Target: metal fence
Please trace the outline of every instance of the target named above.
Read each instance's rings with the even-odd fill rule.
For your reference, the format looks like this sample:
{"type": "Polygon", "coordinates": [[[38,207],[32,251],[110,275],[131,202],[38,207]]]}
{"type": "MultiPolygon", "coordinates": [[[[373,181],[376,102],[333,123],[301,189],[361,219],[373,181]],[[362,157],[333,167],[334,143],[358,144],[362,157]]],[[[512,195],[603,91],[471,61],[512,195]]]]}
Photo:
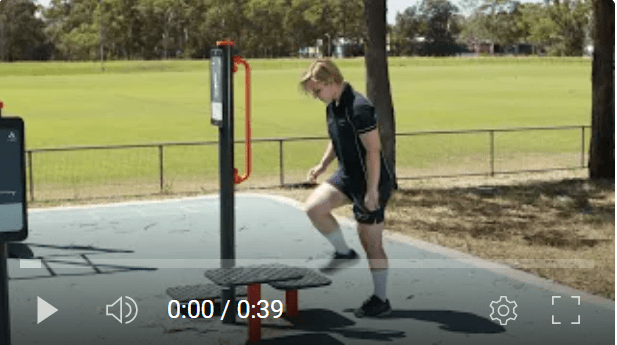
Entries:
{"type": "MultiPolygon", "coordinates": [[[[442,131],[424,131],[397,133],[397,177],[401,180],[456,177],[467,176],[493,176],[497,174],[510,174],[514,173],[580,169],[586,167],[586,137],[585,132],[591,128],[587,125],[579,126],[541,127],[529,127],[494,129],[485,129],[442,131]],[[576,131],[580,130],[580,164],[540,169],[517,169],[501,170],[496,168],[495,138],[496,134],[511,132],[548,131],[563,131],[565,130],[576,131]],[[487,168],[480,172],[464,172],[460,171],[448,174],[419,174],[408,176],[401,172],[401,156],[405,145],[401,143],[403,138],[414,138],[443,135],[451,136],[470,135],[487,135],[487,137],[485,159],[482,163],[482,157],[474,157],[473,165],[478,167],[483,166],[487,168]]],[[[165,153],[173,147],[204,146],[217,146],[219,141],[206,141],[202,142],[158,143],[151,144],[77,147],[50,148],[26,150],[27,158],[27,174],[29,197],[30,201],[39,200],[53,200],[58,197],[40,198],[36,195],[42,188],[37,189],[37,183],[45,186],[45,177],[39,177],[40,171],[36,169],[35,158],[55,152],[78,152],[97,150],[118,150],[155,149],[156,157],[149,157],[150,162],[158,161],[156,177],[152,176],[148,179],[156,179],[157,191],[143,194],[169,193],[166,182],[166,174],[165,163],[167,158],[165,153]]],[[[275,187],[288,186],[303,182],[286,180],[285,161],[285,150],[286,144],[294,142],[323,141],[328,140],[328,137],[292,137],[290,138],[263,138],[253,139],[252,143],[256,145],[268,143],[275,143],[278,147],[278,183],[271,184],[265,187],[275,187]]],[[[214,161],[218,162],[218,150],[214,149],[212,153],[216,155],[214,161]]],[[[243,144],[245,141],[236,141],[236,144],[243,144]]],[[[118,195],[110,192],[109,197],[118,195]]],[[[45,166],[37,169],[46,170],[45,166]]],[[[70,189],[70,186],[63,186],[70,189]]]]}

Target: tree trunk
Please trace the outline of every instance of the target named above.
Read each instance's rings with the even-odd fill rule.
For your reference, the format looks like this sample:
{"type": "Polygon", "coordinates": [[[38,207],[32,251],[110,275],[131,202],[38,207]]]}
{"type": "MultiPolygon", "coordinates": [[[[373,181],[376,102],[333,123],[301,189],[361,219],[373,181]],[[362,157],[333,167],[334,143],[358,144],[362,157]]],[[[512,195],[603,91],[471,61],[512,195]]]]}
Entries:
{"type": "Polygon", "coordinates": [[[611,0],[593,0],[595,21],[593,62],[592,67],[592,130],[589,157],[589,178],[594,179],[615,179],[615,126],[614,61],[615,21],[615,3],[611,0]]]}
{"type": "Polygon", "coordinates": [[[367,21],[368,33],[368,45],[365,56],[367,91],[367,96],[375,107],[380,133],[382,148],[385,158],[395,172],[396,171],[395,132],[395,121],[389,79],[386,48],[386,0],[365,0],[365,16],[367,21]]]}

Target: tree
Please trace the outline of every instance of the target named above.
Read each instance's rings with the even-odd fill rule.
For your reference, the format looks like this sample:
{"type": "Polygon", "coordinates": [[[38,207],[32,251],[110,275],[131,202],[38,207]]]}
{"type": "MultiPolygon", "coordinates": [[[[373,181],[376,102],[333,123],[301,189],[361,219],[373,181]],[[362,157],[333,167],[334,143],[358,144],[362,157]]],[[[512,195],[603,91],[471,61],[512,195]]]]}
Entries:
{"type": "Polygon", "coordinates": [[[99,40],[99,34],[98,11],[100,10],[98,0],[73,0],[69,1],[59,0],[52,0],[50,4],[50,8],[45,12],[45,16],[48,20],[48,33],[63,59],[76,60],[94,59],[98,56],[99,40]]]}
{"type": "Polygon", "coordinates": [[[45,16],[46,26],[45,31],[47,36],[55,48],[55,53],[59,53],[59,55],[54,54],[53,59],[62,59],[67,58],[61,50],[60,51],[61,40],[67,26],[67,19],[71,9],[71,5],[69,2],[65,2],[61,0],[51,0],[49,7],[43,12],[44,18],[45,16]]]}
{"type": "Polygon", "coordinates": [[[591,14],[590,0],[553,0],[552,3],[548,2],[544,5],[538,4],[525,4],[517,6],[515,21],[519,29],[521,39],[534,43],[548,46],[548,51],[551,55],[560,56],[582,56],[586,34],[589,29],[589,18],[591,14]]]}
{"type": "Polygon", "coordinates": [[[554,23],[556,30],[553,34],[553,43],[550,50],[551,55],[560,56],[581,56],[583,52],[586,31],[588,24],[588,15],[591,10],[589,1],[577,0],[554,0],[553,5],[547,8],[548,16],[554,23]]]}
{"type": "Polygon", "coordinates": [[[533,4],[530,3],[519,6],[520,14],[518,24],[521,34],[523,40],[538,45],[549,45],[558,30],[557,26],[546,13],[547,10],[540,4],[533,4]]]}
{"type": "Polygon", "coordinates": [[[592,132],[589,157],[589,178],[594,179],[614,179],[615,175],[615,93],[614,85],[615,13],[615,3],[611,0],[593,0],[594,21],[595,25],[593,32],[594,48],[592,70],[592,132]]]}
{"type": "Polygon", "coordinates": [[[214,45],[218,41],[224,39],[235,40],[236,46],[241,47],[245,44],[243,40],[246,38],[246,30],[245,25],[247,21],[245,15],[246,11],[245,9],[246,1],[242,0],[208,0],[208,10],[205,16],[205,20],[202,32],[207,32],[211,40],[210,45],[214,45]]]}
{"type": "Polygon", "coordinates": [[[129,59],[138,54],[139,50],[141,19],[138,9],[138,0],[99,0],[100,6],[100,17],[97,16],[96,21],[104,33],[104,40],[108,57],[115,58],[124,57],[122,58],[129,59]]]}
{"type": "Polygon", "coordinates": [[[524,39],[526,24],[532,24],[534,23],[522,21],[522,7],[518,1],[508,0],[485,0],[476,10],[466,23],[461,36],[476,44],[479,40],[487,40],[491,42],[491,52],[494,51],[494,44],[507,45],[513,44],[524,39]]]}
{"type": "MultiPolygon", "coordinates": [[[[304,18],[311,24],[312,28],[311,45],[314,45],[316,39],[325,39],[327,33],[333,40],[337,35],[337,26],[334,22],[332,14],[336,12],[334,2],[318,0],[314,0],[310,1],[307,1],[308,5],[304,10],[304,18]]],[[[323,53],[327,53],[327,49],[324,49],[323,53]]]]}
{"type": "Polygon", "coordinates": [[[454,38],[452,33],[450,27],[454,13],[459,9],[447,0],[423,0],[420,6],[419,11],[421,12],[426,24],[426,32],[425,34],[427,43],[428,54],[441,56],[446,55],[453,55],[454,38]]]}
{"type": "Polygon", "coordinates": [[[299,48],[308,46],[314,44],[315,36],[315,31],[311,22],[306,16],[306,11],[310,5],[308,1],[304,0],[290,0],[289,5],[285,15],[283,26],[288,38],[290,42],[290,48],[292,53],[298,53],[299,48]]]}
{"type": "Polygon", "coordinates": [[[287,43],[287,38],[284,31],[280,29],[285,17],[285,11],[284,0],[249,0],[245,6],[246,28],[244,35],[243,54],[245,51],[247,56],[268,57],[283,55],[282,49],[287,43]]]}
{"type": "Polygon", "coordinates": [[[187,21],[184,31],[186,46],[184,55],[194,58],[203,58],[209,55],[210,42],[214,40],[209,39],[212,35],[204,25],[206,21],[206,17],[209,4],[207,0],[187,0],[189,4],[185,17],[187,21]]]}
{"type": "Polygon", "coordinates": [[[28,60],[36,58],[37,50],[45,43],[44,26],[44,22],[35,15],[38,10],[38,6],[31,0],[19,0],[17,1],[8,1],[0,2],[0,58],[4,61],[28,60]]]}
{"type": "Polygon", "coordinates": [[[332,8],[332,14],[331,19],[334,27],[334,31],[332,37],[341,37],[358,44],[367,39],[366,25],[364,19],[364,5],[363,0],[336,0],[334,1],[330,1],[332,8]]]}
{"type": "Polygon", "coordinates": [[[173,0],[146,0],[148,1],[155,19],[155,23],[162,27],[162,31],[159,31],[160,39],[162,46],[163,59],[167,59],[169,54],[178,51],[180,47],[178,36],[179,28],[182,22],[182,15],[186,9],[186,5],[183,1],[173,0]]]}
{"type": "Polygon", "coordinates": [[[414,41],[418,36],[423,35],[426,30],[425,26],[426,26],[416,6],[406,8],[403,12],[397,14],[394,28],[392,34],[392,40],[397,47],[397,49],[401,54],[410,55],[416,53],[414,49],[414,41]]]}
{"type": "Polygon", "coordinates": [[[378,118],[382,148],[386,160],[395,171],[396,158],[395,151],[395,121],[389,79],[386,48],[386,0],[365,0],[365,14],[367,22],[368,34],[368,47],[365,57],[365,61],[367,78],[367,95],[370,101],[374,104],[378,118]]]}
{"type": "Polygon", "coordinates": [[[423,0],[418,7],[414,6],[407,8],[404,12],[397,14],[396,20],[396,24],[393,31],[393,40],[402,54],[449,55],[453,55],[458,49],[455,44],[455,36],[460,33],[463,20],[463,17],[457,17],[458,8],[447,0],[423,0]],[[420,37],[425,38],[424,43],[418,43],[416,39],[420,37]]]}

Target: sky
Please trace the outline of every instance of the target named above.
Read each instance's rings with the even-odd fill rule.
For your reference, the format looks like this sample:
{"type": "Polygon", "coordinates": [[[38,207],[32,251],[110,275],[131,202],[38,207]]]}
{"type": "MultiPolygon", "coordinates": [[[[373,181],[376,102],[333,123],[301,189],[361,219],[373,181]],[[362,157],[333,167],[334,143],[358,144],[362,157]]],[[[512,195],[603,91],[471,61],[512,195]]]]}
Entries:
{"type": "MultiPolygon", "coordinates": [[[[399,12],[403,12],[406,8],[419,4],[422,0],[386,0],[388,12],[387,13],[387,20],[388,24],[394,25],[395,23],[396,14],[399,12]]],[[[47,6],[51,0],[36,0],[34,1],[44,6],[47,6]]],[[[526,3],[538,3],[543,1],[541,0],[520,0],[521,2],[526,3]]],[[[458,6],[460,0],[452,0],[453,3],[458,6]]]]}

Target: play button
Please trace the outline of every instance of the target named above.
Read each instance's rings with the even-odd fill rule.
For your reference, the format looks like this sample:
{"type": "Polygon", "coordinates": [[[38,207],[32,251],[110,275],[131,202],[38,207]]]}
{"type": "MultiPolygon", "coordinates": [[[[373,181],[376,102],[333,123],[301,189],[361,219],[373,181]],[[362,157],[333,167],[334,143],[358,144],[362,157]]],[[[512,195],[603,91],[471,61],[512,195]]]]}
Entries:
{"type": "Polygon", "coordinates": [[[37,296],[37,324],[38,324],[46,319],[58,311],[57,309],[41,298],[37,296]]]}

